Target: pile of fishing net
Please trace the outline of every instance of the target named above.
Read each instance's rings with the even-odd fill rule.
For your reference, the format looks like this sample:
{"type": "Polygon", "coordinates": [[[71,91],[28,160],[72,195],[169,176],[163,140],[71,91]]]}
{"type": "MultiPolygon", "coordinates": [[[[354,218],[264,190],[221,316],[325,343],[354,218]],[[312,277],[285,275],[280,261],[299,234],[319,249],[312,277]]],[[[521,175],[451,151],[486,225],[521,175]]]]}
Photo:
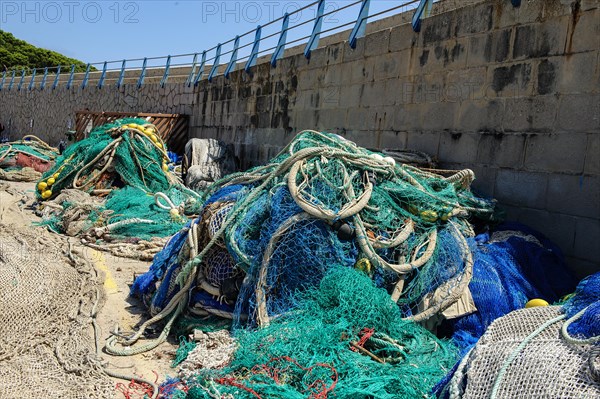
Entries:
{"type": "Polygon", "coordinates": [[[495,321],[470,353],[463,359],[443,392],[443,396],[453,399],[506,398],[516,398],[531,399],[544,397],[561,398],[600,398],[600,272],[584,280],[578,285],[575,295],[562,306],[537,307],[515,311],[495,321]]]}
{"type": "Polygon", "coordinates": [[[58,149],[52,147],[35,136],[29,135],[18,141],[0,144],[0,180],[19,181],[31,182],[40,179],[43,173],[50,169],[59,153],[58,149]]]}
{"type": "Polygon", "coordinates": [[[200,369],[197,377],[184,376],[196,392],[212,389],[244,395],[264,389],[268,393],[282,397],[326,397],[333,367],[339,375],[334,394],[343,397],[396,397],[396,391],[408,397],[425,396],[445,373],[437,373],[475,343],[494,319],[522,306],[534,296],[554,300],[575,287],[559,251],[539,235],[509,225],[477,237],[475,232],[498,220],[494,201],[476,197],[469,189],[474,176],[470,170],[456,171],[435,170],[396,163],[394,158],[361,148],[337,135],[308,131],[300,133],[271,163],[242,173],[234,173],[208,187],[200,216],[175,235],[155,258],[148,272],[135,280],[131,293],[144,299],[152,316],[134,333],[121,333],[108,339],[107,352],[124,356],[152,349],[165,340],[171,330],[187,324],[200,329],[218,319],[231,320],[239,345],[231,364],[215,374],[200,369]],[[401,347],[418,354],[433,351],[432,362],[442,364],[435,372],[412,376],[419,387],[409,393],[397,387],[397,368],[416,363],[418,370],[428,370],[429,363],[402,362],[401,347]],[[327,355],[351,347],[375,368],[364,374],[344,366],[348,359],[338,363],[327,355]],[[441,351],[431,349],[432,336],[414,321],[451,340],[449,344],[435,340],[441,351]],[[152,325],[159,324],[160,335],[138,342],[152,325]],[[301,381],[284,383],[278,377],[281,367],[291,373],[285,381],[301,381]],[[377,323],[363,320],[369,314],[386,320],[377,323]],[[359,391],[351,380],[358,374],[363,382],[359,391]],[[390,378],[390,384],[377,385],[375,381],[390,378]],[[544,273],[557,271],[556,278],[543,277],[544,273]],[[403,336],[397,329],[413,332],[403,336]],[[339,280],[344,286],[330,287],[339,280]],[[386,312],[393,312],[393,317],[386,319],[386,312]],[[348,383],[348,391],[339,390],[348,383]]]}
{"type": "Polygon", "coordinates": [[[136,246],[136,251],[132,251],[132,257],[150,259],[166,242],[165,238],[179,231],[186,224],[185,212],[196,212],[198,195],[185,187],[168,169],[169,157],[164,143],[155,127],[144,120],[127,118],[95,128],[87,138],[68,147],[52,169],[48,170],[37,184],[37,198],[44,202],[44,223],[56,232],[82,236],[87,244],[118,254],[123,254],[123,244],[136,246]]]}
{"type": "Polygon", "coordinates": [[[101,348],[95,341],[94,318],[101,305],[100,284],[92,266],[79,255],[71,252],[67,241],[39,229],[17,228],[0,223],[0,398],[47,398],[64,399],[95,398],[102,399],[112,397],[114,386],[110,379],[103,371],[99,357],[101,348]]]}

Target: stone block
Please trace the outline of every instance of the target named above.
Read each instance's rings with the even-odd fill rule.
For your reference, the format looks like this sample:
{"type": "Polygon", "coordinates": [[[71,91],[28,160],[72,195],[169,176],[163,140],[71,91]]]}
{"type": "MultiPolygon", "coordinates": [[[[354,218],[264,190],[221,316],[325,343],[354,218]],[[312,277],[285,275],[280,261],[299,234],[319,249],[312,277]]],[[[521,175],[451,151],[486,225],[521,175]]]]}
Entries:
{"type": "Polygon", "coordinates": [[[331,132],[346,128],[346,120],[347,110],[338,108],[329,110],[320,114],[319,123],[319,128],[323,130],[331,132]]]}
{"type": "Polygon", "coordinates": [[[590,9],[586,11],[581,11],[582,7],[575,17],[571,19],[570,23],[565,52],[568,54],[589,51],[597,51],[600,47],[599,39],[600,37],[600,10],[597,0],[591,0],[590,2],[596,2],[596,8],[590,9]]]}
{"type": "Polygon", "coordinates": [[[364,84],[364,89],[362,95],[361,101],[361,105],[364,106],[372,107],[384,105],[386,99],[385,95],[386,91],[386,85],[387,85],[385,81],[377,81],[364,84]]]}
{"type": "Polygon", "coordinates": [[[567,173],[582,174],[584,167],[584,156],[587,144],[587,134],[583,133],[562,133],[557,134],[532,134],[527,138],[525,161],[524,165],[527,170],[534,171],[545,171],[555,173],[567,173]]]}
{"type": "Polygon", "coordinates": [[[500,202],[516,206],[523,206],[538,209],[545,209],[548,175],[543,173],[536,173],[526,172],[508,169],[502,169],[497,172],[495,191],[494,192],[495,196],[500,202]]]}
{"type": "Polygon", "coordinates": [[[344,85],[359,83],[364,83],[372,80],[374,67],[377,59],[373,57],[365,59],[358,60],[342,64],[339,72],[344,85]]]}
{"type": "MultiPolygon", "coordinates": [[[[392,126],[394,130],[407,131],[410,133],[415,132],[422,132],[422,108],[420,104],[405,104],[396,107],[394,119],[392,126]]],[[[421,144],[420,137],[413,139],[414,142],[421,144]]],[[[408,143],[411,144],[411,136],[409,135],[408,143]]],[[[437,141],[439,144],[439,134],[438,132],[437,141]]],[[[436,155],[437,153],[437,144],[436,145],[436,155]]],[[[418,149],[417,147],[412,149],[418,149]]]]}
{"type": "Polygon", "coordinates": [[[386,54],[389,52],[389,47],[390,35],[391,33],[390,29],[385,29],[380,31],[372,33],[366,36],[366,40],[364,54],[365,57],[374,56],[378,56],[386,54]]]}
{"type": "Polygon", "coordinates": [[[490,98],[499,97],[515,97],[528,95],[532,94],[533,84],[533,71],[532,64],[528,62],[524,62],[510,65],[506,64],[501,64],[497,66],[492,66],[488,68],[488,74],[485,95],[490,98]]]}
{"type": "Polygon", "coordinates": [[[408,134],[407,132],[389,131],[388,130],[381,132],[378,143],[377,144],[377,148],[382,149],[405,149],[407,144],[408,134]]]}
{"type": "Polygon", "coordinates": [[[574,54],[567,57],[561,56],[541,60],[538,66],[537,79],[537,92],[540,94],[558,93],[563,94],[588,93],[597,91],[597,87],[589,79],[595,75],[597,66],[596,64],[597,54],[590,52],[588,53],[574,54]]]}
{"type": "Polygon", "coordinates": [[[571,257],[566,257],[566,261],[569,268],[574,274],[580,280],[592,274],[599,272],[600,270],[597,263],[587,261],[579,258],[571,257]]]}
{"type": "Polygon", "coordinates": [[[413,31],[411,24],[404,24],[391,28],[389,44],[389,49],[391,52],[395,52],[408,49],[415,46],[418,42],[419,34],[413,31]]]}
{"type": "Polygon", "coordinates": [[[600,265],[600,219],[582,218],[578,218],[576,224],[575,249],[574,253],[577,254],[584,259],[600,265]]]}
{"type": "Polygon", "coordinates": [[[374,121],[369,119],[370,113],[368,108],[361,107],[359,108],[349,108],[347,114],[346,120],[346,124],[345,128],[349,130],[367,130],[372,128],[374,121]]]}
{"type": "Polygon", "coordinates": [[[377,57],[374,64],[373,79],[376,80],[383,80],[393,78],[397,78],[401,74],[400,70],[404,71],[408,70],[410,59],[401,55],[400,51],[395,53],[391,53],[377,57]]]}
{"type": "Polygon", "coordinates": [[[588,134],[588,141],[586,149],[584,171],[585,175],[600,176],[600,135],[594,134],[588,134]]]}
{"type": "MultiPolygon", "coordinates": [[[[438,154],[440,162],[444,163],[467,164],[475,164],[477,157],[477,151],[480,135],[477,133],[459,133],[444,131],[441,136],[438,154]]],[[[429,119],[426,115],[424,119],[429,119]]]]}
{"type": "Polygon", "coordinates": [[[456,129],[460,131],[471,132],[489,132],[493,133],[502,131],[502,123],[505,112],[505,104],[503,99],[479,100],[463,101],[460,105],[459,115],[456,129]]]}
{"type": "Polygon", "coordinates": [[[361,38],[358,38],[355,49],[353,49],[348,46],[344,49],[343,56],[343,62],[348,62],[357,60],[364,59],[365,55],[365,48],[366,38],[365,37],[361,38]]]}
{"type": "Polygon", "coordinates": [[[568,17],[552,19],[547,20],[542,23],[537,23],[515,27],[515,36],[513,46],[513,57],[515,60],[520,59],[527,59],[544,57],[561,54],[563,53],[567,35],[568,17]]]}
{"type": "Polygon", "coordinates": [[[439,150],[440,142],[440,132],[409,132],[407,140],[407,149],[425,152],[433,157],[437,158],[439,150]]]}
{"type": "Polygon", "coordinates": [[[504,29],[469,37],[468,42],[468,49],[467,66],[477,66],[486,65],[490,63],[507,61],[509,57],[510,44],[512,29],[504,29]]]}
{"type": "Polygon", "coordinates": [[[600,219],[600,178],[589,176],[578,176],[562,174],[554,174],[549,176],[548,180],[547,203],[547,209],[550,211],[596,219],[600,219]]]}
{"type": "Polygon", "coordinates": [[[569,215],[558,214],[544,210],[522,208],[517,221],[522,223],[538,231],[547,237],[561,249],[566,256],[572,256],[574,253],[574,247],[576,226],[577,218],[569,215]]]}
{"type": "Polygon", "coordinates": [[[493,5],[488,2],[483,2],[478,4],[463,7],[456,12],[456,35],[459,37],[477,33],[486,32],[492,29],[493,15],[493,5]]]}
{"type": "Polygon", "coordinates": [[[581,94],[579,95],[564,95],[560,96],[560,104],[558,108],[556,123],[556,131],[600,132],[600,94],[581,94]]]}
{"type": "Polygon", "coordinates": [[[526,134],[507,134],[500,132],[488,133],[481,134],[478,147],[477,156],[477,163],[487,165],[491,165],[499,167],[518,169],[522,166],[525,150],[526,134]]]}
{"type": "Polygon", "coordinates": [[[364,84],[355,84],[351,85],[345,85],[341,87],[340,98],[340,107],[345,108],[359,107],[362,103],[362,100],[364,88],[364,84]]]}
{"type": "Polygon", "coordinates": [[[558,99],[554,96],[538,96],[536,97],[527,97],[507,98],[505,101],[505,111],[503,123],[503,130],[509,132],[548,132],[554,130],[558,104],[558,99]]]}
{"type": "Polygon", "coordinates": [[[456,28],[456,11],[451,11],[434,16],[430,18],[426,18],[422,21],[421,32],[419,40],[419,47],[426,47],[430,45],[451,39],[455,36],[456,28]]]}

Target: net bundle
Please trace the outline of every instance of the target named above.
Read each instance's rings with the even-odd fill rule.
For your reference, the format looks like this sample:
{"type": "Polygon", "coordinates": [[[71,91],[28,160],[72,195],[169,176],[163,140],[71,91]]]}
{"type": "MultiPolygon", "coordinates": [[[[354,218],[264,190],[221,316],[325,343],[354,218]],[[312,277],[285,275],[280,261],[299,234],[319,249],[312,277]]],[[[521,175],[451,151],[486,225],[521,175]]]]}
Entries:
{"type": "Polygon", "coordinates": [[[58,149],[52,147],[35,136],[29,135],[18,141],[8,143],[0,144],[0,178],[4,180],[21,181],[35,181],[39,179],[43,173],[50,169],[59,153],[58,149]]]}
{"type": "MultiPolygon", "coordinates": [[[[169,160],[166,148],[156,128],[142,119],[126,118],[95,128],[87,138],[70,146],[37,184],[37,195],[48,207],[44,223],[56,231],[73,235],[80,235],[91,245],[99,245],[99,249],[113,247],[115,254],[123,253],[120,243],[137,244],[172,235],[181,229],[186,221],[185,212],[194,210],[197,194],[183,186],[169,170],[168,165],[169,160]],[[107,198],[103,202],[96,198],[107,198]]],[[[164,244],[164,239],[157,243],[151,244],[152,250],[141,258],[150,259],[164,244]]]]}
{"type": "MultiPolygon", "coordinates": [[[[574,340],[566,330],[575,319],[567,317],[560,306],[547,306],[518,310],[496,320],[490,327],[474,348],[460,363],[450,382],[443,391],[442,396],[452,399],[481,399],[518,398],[528,399],[543,398],[590,399],[600,397],[600,351],[598,345],[600,335],[586,340],[574,340]]],[[[600,324],[596,319],[596,328],[600,324]]]]}
{"type": "Polygon", "coordinates": [[[53,399],[112,398],[114,390],[113,383],[103,371],[98,355],[101,348],[95,345],[93,319],[100,308],[100,286],[90,265],[73,252],[67,257],[66,249],[70,247],[66,240],[52,236],[44,231],[0,224],[0,398],[46,398],[53,399]]]}
{"type": "Polygon", "coordinates": [[[132,293],[146,298],[152,316],[137,333],[125,340],[115,337],[107,346],[109,351],[127,354],[150,349],[164,340],[176,319],[186,311],[197,316],[213,315],[233,320],[235,326],[268,326],[272,320],[296,308],[300,293],[317,286],[333,266],[359,269],[368,276],[376,287],[385,288],[405,319],[424,321],[463,301],[472,272],[473,260],[466,238],[474,235],[470,220],[475,217],[490,221],[494,216],[494,202],[474,197],[469,188],[474,175],[468,170],[458,172],[423,170],[407,165],[399,165],[392,159],[364,149],[336,135],[311,131],[301,132],[271,163],[242,173],[232,174],[208,187],[201,215],[175,236],[156,257],[148,273],[135,280],[132,293]],[[165,321],[163,332],[156,340],[138,347],[134,345],[147,326],[165,321]]]}

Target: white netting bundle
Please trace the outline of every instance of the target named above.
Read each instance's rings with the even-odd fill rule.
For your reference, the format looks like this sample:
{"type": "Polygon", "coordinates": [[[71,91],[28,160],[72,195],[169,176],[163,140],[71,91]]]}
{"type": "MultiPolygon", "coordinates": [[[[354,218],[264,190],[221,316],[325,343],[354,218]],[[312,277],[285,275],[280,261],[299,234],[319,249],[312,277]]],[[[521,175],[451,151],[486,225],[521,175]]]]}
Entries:
{"type": "Polygon", "coordinates": [[[447,388],[451,399],[506,399],[510,398],[529,399],[549,398],[574,399],[600,399],[600,381],[594,371],[600,369],[600,357],[596,356],[597,346],[591,345],[579,345],[570,343],[560,334],[565,319],[560,307],[552,306],[518,310],[497,320],[493,323],[471,352],[464,358],[447,388]]]}
{"type": "Polygon", "coordinates": [[[111,398],[114,391],[112,382],[102,371],[96,356],[92,321],[99,307],[100,295],[96,278],[90,266],[71,253],[70,259],[63,251],[69,247],[66,241],[51,237],[42,229],[17,228],[0,224],[0,398],[12,399],[23,398],[66,399],[111,398]]]}

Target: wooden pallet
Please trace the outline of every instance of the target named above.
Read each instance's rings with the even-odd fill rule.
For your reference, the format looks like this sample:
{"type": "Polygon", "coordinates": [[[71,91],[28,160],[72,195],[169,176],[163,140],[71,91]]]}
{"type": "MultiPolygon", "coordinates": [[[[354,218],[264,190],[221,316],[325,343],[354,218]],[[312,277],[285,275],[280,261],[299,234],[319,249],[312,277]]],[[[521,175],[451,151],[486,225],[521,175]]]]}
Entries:
{"type": "Polygon", "coordinates": [[[79,141],[85,138],[87,134],[91,129],[104,124],[109,123],[121,118],[132,117],[142,118],[155,125],[160,133],[162,138],[167,144],[168,149],[178,154],[182,155],[184,151],[185,145],[188,140],[188,115],[174,114],[142,113],[110,112],[97,112],[85,110],[76,112],[75,136],[75,140],[79,141]]]}

